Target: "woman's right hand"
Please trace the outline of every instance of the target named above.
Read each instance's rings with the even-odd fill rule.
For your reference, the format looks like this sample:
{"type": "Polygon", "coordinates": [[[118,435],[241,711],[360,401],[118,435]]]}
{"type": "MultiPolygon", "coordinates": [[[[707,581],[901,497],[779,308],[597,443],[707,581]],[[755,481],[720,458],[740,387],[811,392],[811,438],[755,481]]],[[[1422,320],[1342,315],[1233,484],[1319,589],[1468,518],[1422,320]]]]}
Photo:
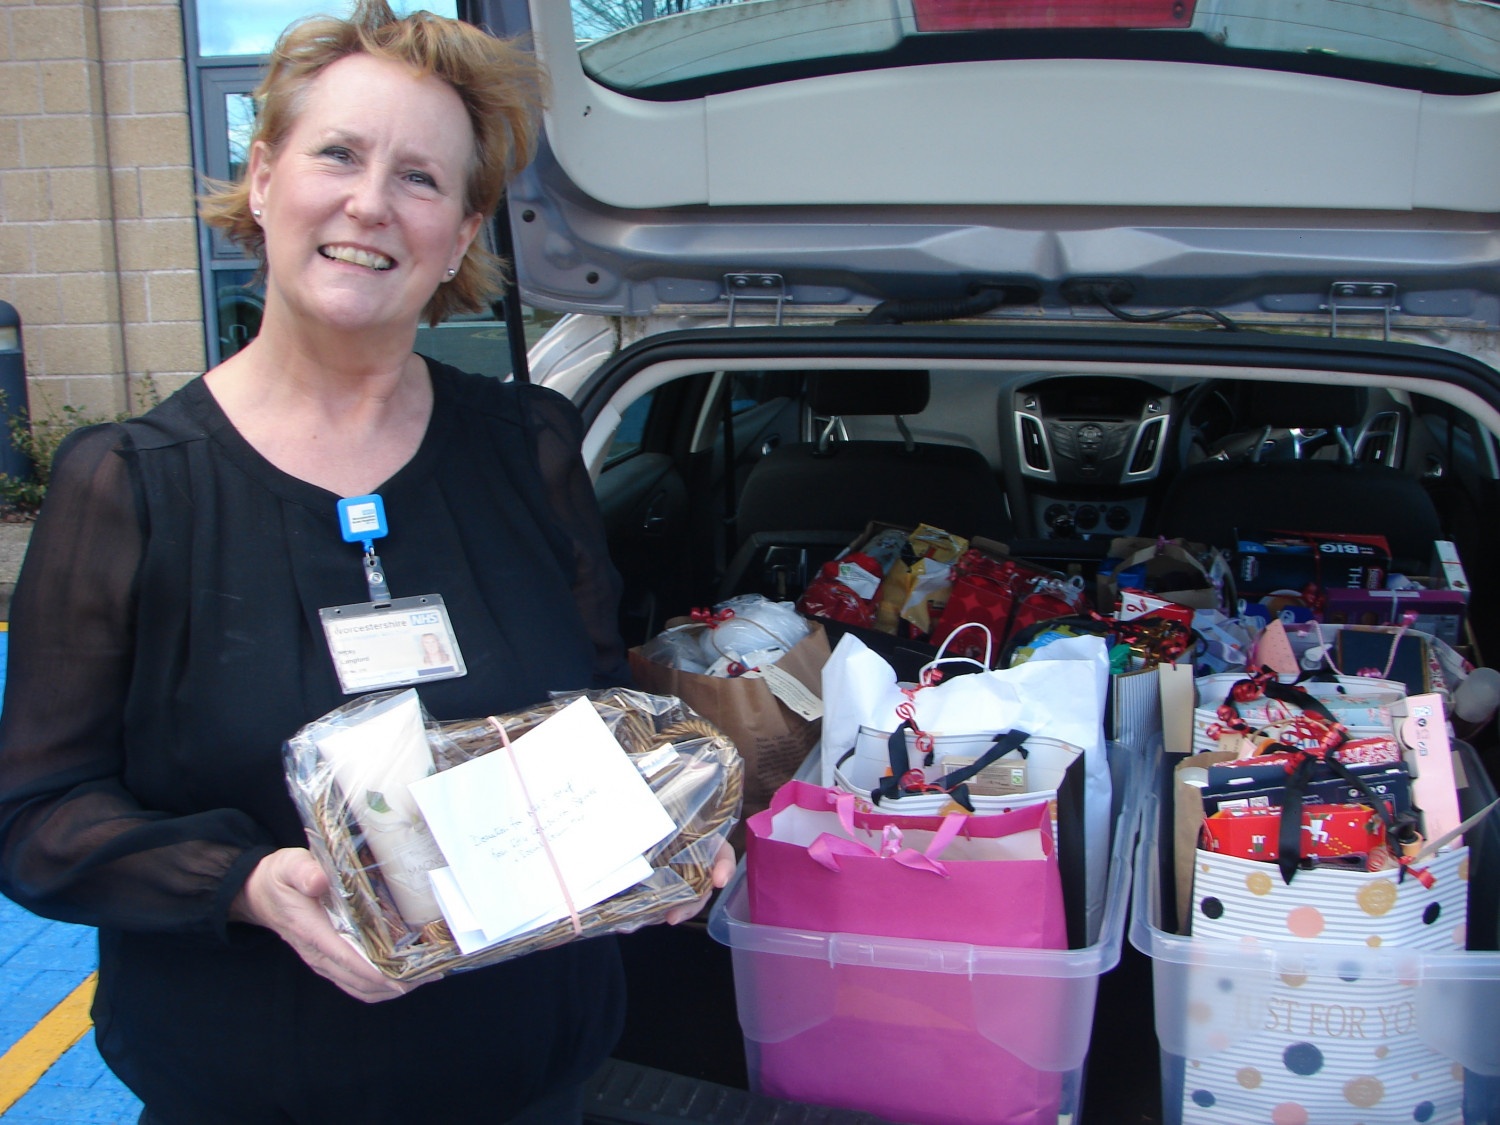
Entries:
{"type": "Polygon", "coordinates": [[[232,920],[265,926],[286,941],[313,971],[324,977],[353,998],[369,1003],[395,999],[416,987],[388,979],[335,931],[320,901],[329,888],[328,878],[307,848],[285,848],[269,854],[255,866],[229,911],[232,920]]]}

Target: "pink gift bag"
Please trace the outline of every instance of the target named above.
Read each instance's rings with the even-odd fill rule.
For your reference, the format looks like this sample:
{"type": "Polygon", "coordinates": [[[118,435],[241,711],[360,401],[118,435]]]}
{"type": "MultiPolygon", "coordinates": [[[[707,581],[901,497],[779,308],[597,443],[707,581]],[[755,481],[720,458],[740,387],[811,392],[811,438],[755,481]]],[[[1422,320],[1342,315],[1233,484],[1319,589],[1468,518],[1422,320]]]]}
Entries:
{"type": "Polygon", "coordinates": [[[778,790],[770,806],[747,821],[747,878],[751,922],[787,928],[1021,948],[1061,949],[1067,946],[1062,890],[1047,804],[1042,802],[995,815],[907,816],[858,811],[852,794],[793,780],[778,790]]]}
{"type": "MultiPolygon", "coordinates": [[[[1056,1125],[1064,1075],[1032,1064],[1056,1053],[1052,1047],[1076,1016],[1074,981],[1041,975],[923,971],[934,962],[916,949],[909,970],[767,954],[745,960],[746,979],[737,981],[754,1085],[760,1092],[793,1100],[859,1110],[918,1125],[1056,1125]]],[[[980,946],[1060,949],[1066,946],[1061,887],[1046,802],[992,816],[910,817],[860,812],[849,794],[794,781],[779,790],[770,807],[748,820],[746,886],[750,921],[768,927],[980,946]]]]}

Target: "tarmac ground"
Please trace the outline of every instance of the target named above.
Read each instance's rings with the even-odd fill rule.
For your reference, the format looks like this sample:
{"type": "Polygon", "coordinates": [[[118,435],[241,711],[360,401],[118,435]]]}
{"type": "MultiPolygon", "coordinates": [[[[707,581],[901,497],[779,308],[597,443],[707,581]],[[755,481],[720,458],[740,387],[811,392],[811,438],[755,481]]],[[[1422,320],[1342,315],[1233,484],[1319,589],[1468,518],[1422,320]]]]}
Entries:
{"type": "MultiPolygon", "coordinates": [[[[0,896],[0,1120],[6,1125],[125,1125],[136,1121],[141,1104],[104,1065],[95,1047],[89,1012],[97,960],[95,929],[42,919],[0,896]]],[[[2,590],[7,608],[14,571],[4,568],[19,565],[19,553],[4,554],[17,537],[0,538],[0,573],[7,577],[2,590]]],[[[3,681],[8,637],[0,630],[0,685],[3,681]]],[[[4,529],[20,526],[29,531],[29,525],[0,525],[4,529]]]]}

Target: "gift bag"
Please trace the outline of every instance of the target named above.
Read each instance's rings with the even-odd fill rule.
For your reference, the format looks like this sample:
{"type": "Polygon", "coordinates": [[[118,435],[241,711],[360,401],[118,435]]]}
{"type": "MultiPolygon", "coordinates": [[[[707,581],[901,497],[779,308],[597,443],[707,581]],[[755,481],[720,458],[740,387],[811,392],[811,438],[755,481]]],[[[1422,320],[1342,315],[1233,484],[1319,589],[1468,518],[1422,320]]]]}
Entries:
{"type": "Polygon", "coordinates": [[[1060,949],[1066,946],[1062,892],[1048,810],[1044,801],[994,816],[954,814],[944,817],[911,817],[858,811],[854,795],[795,780],[779,789],[769,808],[748,819],[746,868],[751,920],[755,924],[833,933],[854,933],[1006,947],[1060,949]]]}
{"type": "Polygon", "coordinates": [[[1103,912],[1103,891],[1109,856],[1112,790],[1103,720],[1109,677],[1108,656],[1102,639],[1092,636],[1061,639],[1038,650],[1034,658],[1019,666],[948,677],[920,686],[898,684],[893,668],[860,641],[847,633],[838,643],[824,670],[823,784],[832,784],[836,762],[857,743],[861,726],[890,732],[909,717],[917,731],[956,735],[1020,729],[1082,749],[1084,852],[1086,871],[1086,934],[1096,934],[1103,912]]]}
{"type": "Polygon", "coordinates": [[[1456,952],[1464,948],[1469,866],[1468,849],[1456,847],[1423,861],[1423,875],[1314,868],[1286,885],[1270,864],[1198,850],[1191,931],[1195,939],[1215,942],[1215,948],[1247,948],[1245,942],[1277,942],[1276,973],[1229,974],[1206,967],[1188,974],[1189,1074],[1182,1094],[1183,1125],[1215,1125],[1227,1121],[1275,1121],[1294,1104],[1309,1120],[1341,1125],[1396,1125],[1462,1121],[1463,1070],[1433,1044],[1442,1042],[1442,1023],[1459,1016],[1419,1002],[1415,979],[1381,960],[1384,950],[1456,952]]]}
{"type": "Polygon", "coordinates": [[[1064,1076],[1048,1046],[1064,1039],[1077,997],[1066,978],[938,970],[949,940],[1060,947],[1061,929],[1055,869],[1046,854],[1047,822],[1044,806],[993,817],[915,818],[867,817],[852,811],[852,798],[793,781],[752,828],[746,868],[752,919],[772,926],[775,919],[833,928],[824,932],[874,931],[913,941],[911,969],[846,964],[802,956],[760,955],[753,973],[737,977],[741,1015],[762,1021],[746,1030],[760,1092],[777,1097],[868,1112],[888,1120],[940,1125],[1057,1125],[1064,1076]],[[973,862],[952,857],[965,849],[1019,849],[1018,858],[973,862]],[[961,823],[975,838],[937,839],[961,823]],[[901,825],[899,840],[886,831],[901,825]]]}
{"type": "Polygon", "coordinates": [[[908,816],[941,816],[960,809],[990,816],[1041,802],[1048,805],[1062,881],[1069,948],[1087,946],[1087,830],[1085,816],[1085,763],[1081,749],[1058,740],[1011,732],[995,735],[932,735],[932,765],[921,765],[926,759],[912,744],[912,731],[904,729],[889,733],[862,728],[859,741],[835,768],[834,787],[855,795],[858,809],[908,816]],[[986,768],[1003,770],[1008,766],[1020,777],[1024,790],[1004,795],[969,792],[986,768]],[[910,775],[906,786],[897,782],[897,777],[910,775]]]}
{"type": "Polygon", "coordinates": [[[1199,677],[1195,682],[1198,703],[1193,714],[1193,748],[1195,752],[1237,748],[1238,740],[1231,738],[1242,726],[1277,737],[1289,721],[1294,720],[1307,708],[1308,698],[1325,708],[1332,717],[1348,728],[1351,739],[1393,734],[1395,718],[1404,715],[1405,687],[1396,681],[1360,676],[1335,676],[1308,678],[1292,685],[1270,678],[1267,672],[1254,677],[1246,673],[1225,672],[1199,677]],[[1220,744],[1227,737],[1231,743],[1220,744]]]}
{"type": "MultiPolygon", "coordinates": [[[[1087,606],[1080,582],[1009,556],[1003,545],[979,539],[961,556],[954,568],[952,589],[941,617],[933,629],[931,641],[941,646],[964,624],[980,623],[989,630],[996,644],[1002,644],[1013,632],[1044,620],[1078,613],[1087,606]]],[[[957,655],[977,657],[981,641],[972,633],[956,639],[951,650],[957,655]]]]}
{"type": "MultiPolygon", "coordinates": [[[[765,676],[710,676],[680,670],[646,659],[638,648],[629,652],[632,675],[644,691],[677,697],[724,732],[733,741],[745,765],[744,808],[747,815],[766,807],[775,791],[792,776],[818,741],[822,720],[805,718],[780,699],[765,676]]],[[[816,697],[821,696],[821,671],[830,654],[823,625],[811,621],[809,634],[774,665],[816,697]]]]}

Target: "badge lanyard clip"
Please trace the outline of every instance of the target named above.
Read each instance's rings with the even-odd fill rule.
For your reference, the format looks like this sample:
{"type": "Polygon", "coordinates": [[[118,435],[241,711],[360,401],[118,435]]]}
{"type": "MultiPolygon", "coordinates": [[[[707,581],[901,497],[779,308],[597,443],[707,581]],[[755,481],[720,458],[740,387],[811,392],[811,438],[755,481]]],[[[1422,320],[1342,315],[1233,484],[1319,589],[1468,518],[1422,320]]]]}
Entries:
{"type": "Polygon", "coordinates": [[[374,539],[386,536],[388,528],[382,499],[377,493],[363,496],[340,499],[337,506],[341,531],[345,542],[360,542],[364,548],[363,568],[372,603],[376,605],[388,605],[392,598],[383,568],[374,548],[374,539]]]}
{"type": "Polygon", "coordinates": [[[364,553],[363,564],[372,604],[379,606],[388,605],[391,601],[391,595],[379,557],[374,552],[373,541],[364,539],[364,553]]]}

